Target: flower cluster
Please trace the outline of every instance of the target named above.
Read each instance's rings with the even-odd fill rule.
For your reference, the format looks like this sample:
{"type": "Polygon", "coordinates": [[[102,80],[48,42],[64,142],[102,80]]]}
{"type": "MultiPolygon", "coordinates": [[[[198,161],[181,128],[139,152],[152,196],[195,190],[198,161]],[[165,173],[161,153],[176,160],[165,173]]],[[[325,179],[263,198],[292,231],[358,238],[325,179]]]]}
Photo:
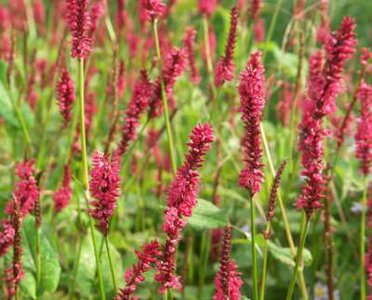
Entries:
{"type": "Polygon", "coordinates": [[[223,85],[227,81],[231,81],[234,76],[234,71],[235,67],[233,57],[235,46],[237,36],[238,14],[237,7],[233,7],[231,10],[231,14],[230,27],[229,33],[224,55],[219,60],[215,68],[215,72],[214,76],[215,80],[215,85],[218,87],[223,85]]]}
{"type": "Polygon", "coordinates": [[[100,20],[103,15],[104,15],[105,11],[103,4],[101,1],[99,1],[94,3],[90,11],[91,26],[90,31],[90,36],[94,36],[93,35],[96,31],[100,20]]]}
{"type": "Polygon", "coordinates": [[[91,17],[88,10],[88,0],[66,0],[67,7],[66,8],[68,25],[72,35],[72,41],[71,56],[74,58],[84,59],[87,58],[92,50],[92,46],[93,42],[90,35],[91,29],[91,17]]]}
{"type": "Polygon", "coordinates": [[[69,73],[66,69],[62,69],[60,79],[57,83],[57,88],[56,86],[57,94],[57,98],[60,112],[63,117],[64,121],[64,126],[66,127],[72,116],[72,106],[75,100],[75,88],[74,83],[69,73]]]}
{"type": "Polygon", "coordinates": [[[147,20],[152,21],[161,17],[166,13],[166,5],[160,0],[140,0],[141,5],[143,10],[145,13],[147,20]]]}
{"type": "Polygon", "coordinates": [[[0,233],[0,257],[1,257],[7,253],[9,249],[12,245],[14,240],[14,236],[15,232],[13,227],[10,221],[8,220],[3,220],[2,223],[2,229],[0,233]]]}
{"type": "Polygon", "coordinates": [[[231,246],[232,231],[231,226],[226,226],[224,232],[223,242],[221,252],[220,267],[219,271],[216,275],[215,280],[215,286],[216,290],[212,300],[223,300],[227,299],[232,300],[237,300],[241,299],[241,294],[240,290],[243,283],[241,276],[237,269],[235,261],[230,258],[231,246]]]}
{"type": "Polygon", "coordinates": [[[199,185],[199,173],[198,171],[201,167],[205,156],[213,141],[213,132],[212,127],[208,124],[202,124],[196,126],[192,131],[188,145],[189,151],[186,156],[184,164],[179,168],[175,177],[169,188],[167,201],[168,203],[165,213],[163,225],[163,230],[167,235],[167,239],[162,254],[161,258],[157,266],[157,270],[155,278],[161,285],[160,292],[163,293],[168,289],[180,289],[181,285],[180,278],[175,275],[175,256],[178,243],[181,238],[181,233],[187,222],[186,218],[192,216],[192,211],[196,204],[199,185]]]}
{"type": "Polygon", "coordinates": [[[368,176],[366,175],[370,174],[372,163],[372,86],[365,83],[362,83],[359,88],[357,93],[357,97],[360,101],[361,104],[360,109],[361,112],[355,137],[356,145],[356,156],[360,161],[360,169],[363,175],[368,176]]]}
{"type": "Polygon", "coordinates": [[[106,237],[109,229],[109,222],[116,206],[116,201],[119,195],[120,183],[120,177],[119,175],[121,158],[114,154],[110,159],[109,155],[97,151],[92,154],[92,169],[90,175],[89,189],[92,196],[95,200],[90,203],[93,208],[90,209],[91,216],[98,221],[98,228],[106,237]]]}
{"type": "MultiPolygon", "coordinates": [[[[20,180],[16,185],[13,195],[19,202],[22,215],[25,216],[33,210],[36,202],[39,197],[39,189],[36,180],[34,176],[35,172],[34,167],[34,160],[27,160],[16,165],[16,174],[20,180]]],[[[6,211],[9,215],[14,213],[14,201],[10,201],[6,207],[6,211]]]]}
{"type": "Polygon", "coordinates": [[[138,125],[139,125],[139,119],[141,115],[145,111],[148,106],[150,98],[152,94],[152,85],[148,78],[147,72],[144,69],[141,73],[141,76],[134,88],[132,96],[125,113],[125,117],[120,144],[115,152],[118,156],[122,156],[127,150],[130,141],[134,140],[136,138],[138,125]]]}
{"type": "Polygon", "coordinates": [[[196,30],[191,27],[186,30],[186,31],[183,43],[187,57],[187,61],[188,60],[191,78],[190,78],[192,83],[197,84],[199,83],[201,78],[196,64],[195,51],[194,53],[195,44],[196,30]]]}
{"type": "Polygon", "coordinates": [[[250,8],[249,15],[252,20],[257,20],[257,19],[259,16],[262,6],[262,0],[251,0],[250,3],[250,8]]]}
{"type": "Polygon", "coordinates": [[[262,118],[265,101],[265,93],[264,89],[265,79],[265,71],[261,61],[261,52],[257,52],[252,55],[240,77],[240,81],[238,89],[241,102],[240,111],[242,115],[241,118],[245,126],[245,135],[242,141],[243,154],[245,165],[239,176],[239,185],[249,190],[252,195],[260,191],[264,175],[262,171],[263,163],[261,162],[262,154],[261,140],[260,123],[262,118]]]}
{"type": "Polygon", "coordinates": [[[71,185],[71,169],[68,163],[64,167],[64,172],[62,184],[60,188],[53,194],[54,208],[55,212],[57,213],[63,210],[69,203],[71,199],[71,192],[72,194],[71,185]]]}
{"type": "Polygon", "coordinates": [[[185,68],[186,64],[186,56],[184,50],[175,48],[174,47],[166,57],[162,71],[162,75],[158,77],[154,85],[153,90],[153,94],[150,101],[149,114],[150,118],[155,118],[161,114],[163,109],[162,96],[162,80],[167,99],[170,102],[173,96],[172,94],[173,88],[177,78],[181,75],[185,68]]]}
{"type": "Polygon", "coordinates": [[[159,256],[161,255],[160,246],[158,242],[155,240],[142,246],[142,251],[136,251],[137,263],[133,265],[131,269],[128,269],[125,273],[125,278],[126,284],[125,288],[121,289],[118,294],[115,298],[115,300],[127,300],[134,299],[130,297],[136,290],[139,283],[145,281],[144,274],[150,270],[152,266],[156,264],[159,256]]]}
{"type": "Polygon", "coordinates": [[[305,183],[301,194],[297,200],[296,207],[304,209],[308,218],[310,218],[313,212],[321,207],[320,201],[324,193],[324,186],[326,181],[323,173],[324,167],[323,158],[324,154],[323,141],[326,132],[323,128],[322,121],[325,116],[335,111],[335,100],[340,91],[340,79],[345,62],[350,58],[355,51],[355,47],[356,43],[354,31],[355,25],[353,20],[349,17],[345,17],[340,28],[336,33],[330,34],[328,39],[325,44],[326,56],[325,62],[320,52],[315,52],[310,59],[308,86],[308,94],[303,104],[303,112],[301,122],[299,126],[300,130],[299,149],[302,154],[301,164],[303,169],[301,173],[305,179],[305,183]]]}
{"type": "Polygon", "coordinates": [[[202,14],[207,16],[208,17],[212,15],[215,10],[217,6],[217,0],[199,0],[198,3],[199,12],[202,14]]]}

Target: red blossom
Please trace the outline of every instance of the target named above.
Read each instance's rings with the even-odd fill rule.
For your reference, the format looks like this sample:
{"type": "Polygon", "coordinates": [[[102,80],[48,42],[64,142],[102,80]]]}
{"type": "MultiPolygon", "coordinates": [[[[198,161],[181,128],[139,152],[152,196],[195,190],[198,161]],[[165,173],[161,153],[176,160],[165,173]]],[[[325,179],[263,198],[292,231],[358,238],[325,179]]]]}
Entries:
{"type": "Polygon", "coordinates": [[[360,86],[357,93],[357,97],[360,101],[361,104],[360,109],[360,117],[358,121],[358,125],[357,130],[355,137],[356,145],[356,156],[360,161],[360,169],[363,175],[368,176],[366,175],[370,174],[372,163],[372,86],[367,84],[363,82],[360,86]]]}
{"type": "Polygon", "coordinates": [[[130,101],[126,110],[125,115],[124,124],[122,130],[122,135],[121,140],[117,149],[115,152],[118,156],[122,156],[127,150],[130,142],[136,138],[137,134],[137,129],[139,125],[141,114],[145,112],[152,94],[152,87],[151,83],[148,78],[147,72],[143,70],[140,78],[136,84],[130,101]]]}
{"type": "Polygon", "coordinates": [[[253,29],[255,40],[258,43],[263,42],[265,37],[265,21],[261,18],[260,18],[256,20],[254,24],[253,29]]]}
{"type": "Polygon", "coordinates": [[[90,211],[91,216],[99,222],[97,226],[102,233],[107,236],[109,228],[109,222],[116,206],[116,202],[120,192],[120,178],[119,174],[120,170],[120,157],[113,155],[110,159],[109,155],[97,151],[92,154],[92,168],[90,174],[89,190],[94,200],[90,203],[92,207],[90,211]]]}
{"type": "Polygon", "coordinates": [[[230,27],[229,33],[224,55],[219,60],[215,68],[215,75],[214,73],[215,85],[218,87],[223,85],[227,81],[233,80],[235,67],[234,62],[234,58],[233,58],[236,41],[237,36],[238,14],[237,7],[233,7],[231,10],[231,14],[230,27]]]}
{"type": "Polygon", "coordinates": [[[95,2],[91,8],[90,13],[91,25],[90,32],[90,36],[91,36],[95,33],[98,26],[99,22],[101,18],[105,13],[105,10],[102,2],[100,1],[96,2],[95,2]]]}
{"type": "Polygon", "coordinates": [[[2,229],[0,233],[0,257],[1,257],[7,253],[9,249],[12,245],[13,244],[15,231],[13,227],[13,226],[9,220],[3,220],[2,223],[2,229]]]}
{"type": "Polygon", "coordinates": [[[258,17],[260,13],[262,6],[263,5],[262,0],[251,0],[250,3],[249,15],[252,20],[256,20],[258,17]]]}
{"type": "Polygon", "coordinates": [[[60,112],[64,120],[64,126],[67,127],[68,123],[71,119],[72,115],[72,106],[75,100],[75,86],[73,81],[69,73],[65,68],[61,72],[60,79],[57,83],[56,89],[57,93],[57,99],[59,107],[60,112]]]}
{"type": "Polygon", "coordinates": [[[140,0],[141,5],[146,17],[148,21],[152,21],[155,19],[161,18],[166,12],[166,5],[160,0],[140,0]]]}
{"type": "Polygon", "coordinates": [[[63,210],[69,203],[71,199],[71,192],[72,194],[71,185],[71,169],[68,163],[64,167],[64,171],[62,184],[60,188],[53,194],[54,208],[55,212],[59,212],[63,210]]]}
{"type": "Polygon", "coordinates": [[[219,271],[216,275],[215,280],[215,286],[216,290],[212,300],[241,300],[241,294],[240,290],[243,283],[235,261],[230,258],[232,233],[231,232],[231,226],[225,227],[222,247],[221,252],[220,267],[219,271]]]}
{"type": "Polygon", "coordinates": [[[92,46],[93,42],[90,34],[92,25],[91,22],[91,17],[88,10],[88,0],[66,0],[66,5],[67,19],[68,25],[72,35],[72,41],[71,56],[74,58],[84,59],[87,58],[92,50],[92,46]]]}
{"type": "Polygon", "coordinates": [[[198,3],[199,12],[202,14],[207,16],[208,17],[212,15],[216,8],[218,3],[218,0],[199,0],[198,3]]]}
{"type": "Polygon", "coordinates": [[[158,263],[155,278],[161,285],[160,292],[165,293],[167,289],[181,289],[182,286],[179,278],[175,273],[176,268],[175,257],[177,245],[181,237],[181,233],[187,222],[187,217],[191,217],[192,211],[196,204],[199,185],[199,173],[198,171],[201,167],[205,156],[213,141],[213,134],[212,127],[208,124],[202,124],[196,126],[192,131],[188,145],[189,151],[186,156],[184,164],[179,168],[174,179],[169,188],[167,200],[168,204],[166,209],[162,228],[167,235],[167,239],[163,249],[162,256],[158,263]]]}
{"type": "Polygon", "coordinates": [[[242,141],[243,155],[245,165],[239,176],[239,185],[248,189],[251,194],[258,193],[260,190],[264,175],[262,171],[263,163],[261,162],[262,154],[261,140],[260,123],[262,118],[265,101],[265,93],[264,89],[265,77],[265,71],[261,61],[261,52],[257,52],[252,55],[240,77],[240,81],[238,89],[241,101],[241,105],[240,110],[242,115],[241,118],[245,126],[245,134],[242,141]]]}
{"type": "Polygon", "coordinates": [[[189,62],[190,76],[191,82],[195,84],[199,83],[201,79],[196,63],[195,52],[195,44],[196,30],[191,27],[186,30],[185,36],[183,42],[188,62],[189,62]]]}

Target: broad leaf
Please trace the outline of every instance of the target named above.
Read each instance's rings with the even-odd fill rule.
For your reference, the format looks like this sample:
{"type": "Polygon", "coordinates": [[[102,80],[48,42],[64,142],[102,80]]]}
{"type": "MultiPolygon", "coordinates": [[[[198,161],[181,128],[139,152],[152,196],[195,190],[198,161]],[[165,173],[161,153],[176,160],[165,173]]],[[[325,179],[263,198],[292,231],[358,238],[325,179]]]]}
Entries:
{"type": "Polygon", "coordinates": [[[191,226],[199,230],[219,228],[224,226],[228,224],[228,220],[227,215],[224,211],[218,208],[218,207],[207,201],[202,199],[199,199],[197,204],[193,211],[193,214],[188,221],[191,226]]]}

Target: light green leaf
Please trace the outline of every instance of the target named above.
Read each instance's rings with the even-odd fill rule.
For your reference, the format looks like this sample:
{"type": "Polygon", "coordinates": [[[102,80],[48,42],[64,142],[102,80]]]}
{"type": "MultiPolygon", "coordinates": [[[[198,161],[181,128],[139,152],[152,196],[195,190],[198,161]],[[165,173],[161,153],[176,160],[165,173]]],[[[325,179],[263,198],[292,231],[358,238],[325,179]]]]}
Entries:
{"type": "Polygon", "coordinates": [[[194,210],[192,216],[189,220],[189,224],[193,227],[200,230],[207,229],[219,228],[224,226],[228,224],[228,220],[226,212],[225,212],[216,206],[209,202],[200,198],[194,210]]]}
{"type": "MultiPolygon", "coordinates": [[[[270,241],[266,241],[268,242],[268,248],[273,257],[283,263],[293,267],[295,266],[295,262],[290,248],[282,247],[281,247],[270,241]]],[[[303,249],[303,255],[304,265],[309,267],[312,263],[313,258],[312,257],[311,253],[307,248],[303,249]]]]}

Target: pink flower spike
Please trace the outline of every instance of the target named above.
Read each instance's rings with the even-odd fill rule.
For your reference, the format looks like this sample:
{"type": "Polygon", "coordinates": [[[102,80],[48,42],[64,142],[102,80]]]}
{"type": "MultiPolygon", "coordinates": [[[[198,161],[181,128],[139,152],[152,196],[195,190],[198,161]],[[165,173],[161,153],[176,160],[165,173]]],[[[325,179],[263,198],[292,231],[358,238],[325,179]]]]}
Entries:
{"type": "Polygon", "coordinates": [[[198,0],[198,5],[199,11],[200,13],[209,17],[213,14],[217,6],[218,1],[216,0],[198,0]]]}
{"type": "Polygon", "coordinates": [[[69,203],[71,199],[71,192],[72,194],[71,185],[71,169],[70,167],[67,163],[64,167],[64,171],[63,180],[61,187],[53,194],[54,208],[54,209],[56,213],[60,212],[65,208],[66,208],[69,203]]]}
{"type": "Polygon", "coordinates": [[[215,85],[218,87],[223,85],[227,81],[233,80],[235,67],[234,62],[234,58],[233,58],[236,40],[237,36],[238,14],[237,7],[233,7],[231,10],[231,14],[230,27],[229,33],[224,55],[219,60],[216,65],[214,79],[215,77],[215,85]]]}
{"type": "Polygon", "coordinates": [[[64,126],[67,127],[68,123],[71,119],[72,115],[72,106],[75,100],[75,86],[73,81],[69,73],[66,69],[63,69],[61,73],[60,79],[57,83],[56,92],[57,90],[57,98],[60,112],[63,117],[64,121],[64,126]]]}
{"type": "Polygon", "coordinates": [[[201,79],[196,63],[195,52],[195,44],[196,30],[191,27],[186,30],[185,36],[183,42],[188,62],[189,62],[189,66],[191,77],[191,82],[195,84],[195,85],[199,84],[199,83],[201,79]]]}
{"type": "Polygon", "coordinates": [[[264,175],[262,171],[263,163],[261,162],[262,154],[261,140],[260,123],[262,118],[265,101],[265,93],[264,89],[265,77],[265,71],[261,61],[261,52],[257,52],[252,55],[240,77],[240,81],[238,89],[241,101],[241,105],[240,110],[242,115],[241,118],[245,126],[245,135],[242,140],[243,156],[245,165],[239,176],[239,185],[249,190],[251,194],[259,193],[264,175]]]}
{"type": "Polygon", "coordinates": [[[68,25],[72,35],[72,41],[71,56],[74,58],[84,59],[87,58],[92,50],[92,46],[93,42],[90,35],[91,27],[91,19],[90,15],[88,11],[88,0],[66,0],[66,5],[67,17],[68,25]]]}
{"type": "Polygon", "coordinates": [[[105,13],[105,11],[103,3],[100,1],[94,3],[90,11],[91,24],[90,35],[91,36],[96,32],[99,22],[101,18],[105,13]]]}
{"type": "Polygon", "coordinates": [[[14,241],[14,237],[15,231],[10,221],[8,220],[3,220],[2,223],[2,229],[0,233],[0,257],[4,256],[9,250],[9,249],[12,245],[14,241]]]}
{"type": "Polygon", "coordinates": [[[160,0],[140,0],[141,5],[143,10],[145,13],[147,20],[152,22],[156,19],[163,17],[166,12],[166,5],[160,0]]]}
{"type": "Polygon", "coordinates": [[[103,235],[107,236],[109,228],[109,223],[110,219],[113,214],[116,207],[116,202],[120,192],[120,167],[121,161],[119,156],[113,155],[110,159],[109,155],[97,151],[92,154],[92,167],[90,175],[89,189],[92,197],[96,199],[90,202],[92,207],[90,211],[91,216],[99,222],[97,226],[103,235]]]}

